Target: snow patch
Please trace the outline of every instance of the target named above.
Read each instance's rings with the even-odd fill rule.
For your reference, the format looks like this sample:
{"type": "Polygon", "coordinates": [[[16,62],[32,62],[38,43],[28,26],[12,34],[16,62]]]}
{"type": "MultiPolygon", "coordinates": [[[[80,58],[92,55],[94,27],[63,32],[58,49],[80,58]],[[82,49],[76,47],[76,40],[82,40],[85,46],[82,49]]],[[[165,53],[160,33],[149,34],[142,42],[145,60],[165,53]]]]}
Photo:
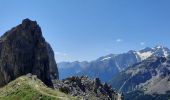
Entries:
{"type": "Polygon", "coordinates": [[[163,50],[164,55],[166,58],[169,54],[167,53],[169,52],[164,49],[163,50]]]}
{"type": "Polygon", "coordinates": [[[121,69],[117,62],[115,60],[116,67],[117,67],[120,72],[121,70],[121,69]]]}
{"type": "Polygon", "coordinates": [[[107,60],[112,58],[111,57],[107,57],[105,59],[104,57],[101,61],[107,60]]]}
{"type": "Polygon", "coordinates": [[[153,53],[150,51],[146,52],[142,52],[144,53],[137,52],[138,56],[142,59],[140,60],[144,60],[151,56],[153,53]]]}
{"type": "Polygon", "coordinates": [[[139,56],[135,50],[133,53],[135,56],[137,61],[139,62],[141,60],[139,56]]]}
{"type": "Polygon", "coordinates": [[[158,49],[162,48],[162,46],[156,46],[157,50],[158,49]]]}

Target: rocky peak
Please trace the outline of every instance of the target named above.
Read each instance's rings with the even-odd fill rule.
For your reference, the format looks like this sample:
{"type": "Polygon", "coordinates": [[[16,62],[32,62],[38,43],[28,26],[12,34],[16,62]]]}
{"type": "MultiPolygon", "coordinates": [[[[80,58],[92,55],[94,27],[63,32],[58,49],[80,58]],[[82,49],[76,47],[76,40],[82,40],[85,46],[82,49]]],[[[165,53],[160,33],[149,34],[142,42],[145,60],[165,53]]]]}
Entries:
{"type": "Polygon", "coordinates": [[[154,51],[153,55],[160,57],[166,57],[170,55],[170,51],[167,47],[161,46],[159,46],[161,45],[157,46],[153,48],[154,51]]]}
{"type": "Polygon", "coordinates": [[[58,79],[58,71],[56,63],[54,59],[54,54],[52,49],[50,45],[47,43],[42,35],[41,29],[37,23],[36,21],[32,21],[28,19],[24,19],[21,24],[13,28],[9,31],[4,34],[0,39],[0,80],[0,86],[3,86],[18,77],[22,75],[24,75],[28,73],[32,73],[33,75],[37,75],[38,78],[42,80],[45,84],[52,87],[52,80],[54,79],[58,79]]]}
{"type": "Polygon", "coordinates": [[[36,21],[32,21],[29,19],[24,19],[22,22],[21,27],[22,25],[23,29],[30,28],[34,28],[38,26],[36,21]]]}
{"type": "Polygon", "coordinates": [[[165,48],[164,46],[160,45],[156,45],[154,48],[156,49],[165,48]]]}
{"type": "Polygon", "coordinates": [[[147,52],[152,52],[154,50],[152,48],[148,47],[145,48],[139,51],[140,52],[142,53],[147,52]]]}
{"type": "Polygon", "coordinates": [[[146,60],[148,58],[152,56],[161,57],[166,57],[170,56],[170,51],[167,47],[161,46],[157,46],[153,48],[145,47],[147,48],[143,49],[138,51],[134,51],[134,53],[139,60],[140,61],[146,60]]]}

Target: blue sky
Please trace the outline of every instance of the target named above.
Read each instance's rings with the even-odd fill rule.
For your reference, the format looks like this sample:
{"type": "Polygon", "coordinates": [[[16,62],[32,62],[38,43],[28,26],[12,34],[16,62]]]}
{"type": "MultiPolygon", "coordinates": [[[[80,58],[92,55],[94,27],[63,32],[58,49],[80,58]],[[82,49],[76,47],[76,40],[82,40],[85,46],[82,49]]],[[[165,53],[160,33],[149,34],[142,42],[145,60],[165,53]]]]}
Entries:
{"type": "Polygon", "coordinates": [[[43,34],[46,39],[51,45],[56,55],[57,62],[64,61],[86,60],[90,61],[102,56],[112,53],[120,53],[125,52],[132,49],[137,50],[141,49],[145,47],[153,47],[156,45],[161,45],[166,46],[170,48],[170,0],[0,0],[0,33],[1,35],[6,31],[19,24],[25,18],[29,18],[38,22],[42,29],[43,34]]]}

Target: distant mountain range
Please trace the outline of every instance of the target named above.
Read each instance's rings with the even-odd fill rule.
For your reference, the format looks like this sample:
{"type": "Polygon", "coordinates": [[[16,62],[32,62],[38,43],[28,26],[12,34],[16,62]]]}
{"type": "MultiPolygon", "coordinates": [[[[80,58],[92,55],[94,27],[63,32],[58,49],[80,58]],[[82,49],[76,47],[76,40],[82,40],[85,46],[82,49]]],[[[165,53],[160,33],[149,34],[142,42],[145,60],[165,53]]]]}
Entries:
{"type": "Polygon", "coordinates": [[[114,76],[112,81],[111,82],[113,87],[114,87],[121,90],[120,91],[128,92],[136,90],[142,90],[146,92],[147,93],[151,94],[156,93],[160,93],[162,94],[170,90],[170,57],[157,57],[153,56],[149,58],[128,68],[115,76],[114,76]]]}
{"type": "Polygon", "coordinates": [[[153,56],[160,57],[166,57],[170,55],[170,50],[166,47],[161,46],[157,46],[153,48],[145,47],[147,48],[143,49],[138,51],[130,50],[129,52],[120,54],[110,54],[99,58],[93,61],[89,62],[77,62],[79,61],[73,62],[62,62],[58,64],[59,68],[60,75],[60,79],[66,78],[66,77],[74,75],[86,75],[92,78],[94,78],[98,77],[103,81],[107,82],[114,77],[113,76],[115,75],[129,67],[146,59],[153,56]]]}
{"type": "Polygon", "coordinates": [[[125,70],[114,76],[112,80],[109,82],[112,84],[112,88],[113,87],[120,91],[125,93],[126,100],[131,100],[131,98],[137,98],[134,100],[169,100],[170,96],[170,56],[164,57],[160,57],[152,56],[141,62],[133,65],[125,70]]]}
{"type": "Polygon", "coordinates": [[[58,63],[59,69],[60,79],[64,79],[71,76],[78,75],[76,74],[80,72],[87,66],[89,66],[89,63],[87,62],[82,62],[76,61],[74,62],[64,62],[58,63]]]}

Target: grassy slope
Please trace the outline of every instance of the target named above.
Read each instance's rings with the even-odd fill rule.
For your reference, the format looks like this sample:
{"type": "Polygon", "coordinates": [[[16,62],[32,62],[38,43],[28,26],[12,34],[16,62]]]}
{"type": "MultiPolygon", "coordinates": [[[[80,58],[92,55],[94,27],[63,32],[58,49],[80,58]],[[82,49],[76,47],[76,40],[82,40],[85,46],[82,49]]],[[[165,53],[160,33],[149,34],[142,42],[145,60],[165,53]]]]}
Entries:
{"type": "Polygon", "coordinates": [[[54,90],[50,88],[49,88],[45,85],[38,79],[34,77],[20,76],[22,77],[20,77],[13,81],[8,84],[2,88],[0,88],[0,100],[78,100],[75,98],[70,96],[56,90],[54,90]]]}

